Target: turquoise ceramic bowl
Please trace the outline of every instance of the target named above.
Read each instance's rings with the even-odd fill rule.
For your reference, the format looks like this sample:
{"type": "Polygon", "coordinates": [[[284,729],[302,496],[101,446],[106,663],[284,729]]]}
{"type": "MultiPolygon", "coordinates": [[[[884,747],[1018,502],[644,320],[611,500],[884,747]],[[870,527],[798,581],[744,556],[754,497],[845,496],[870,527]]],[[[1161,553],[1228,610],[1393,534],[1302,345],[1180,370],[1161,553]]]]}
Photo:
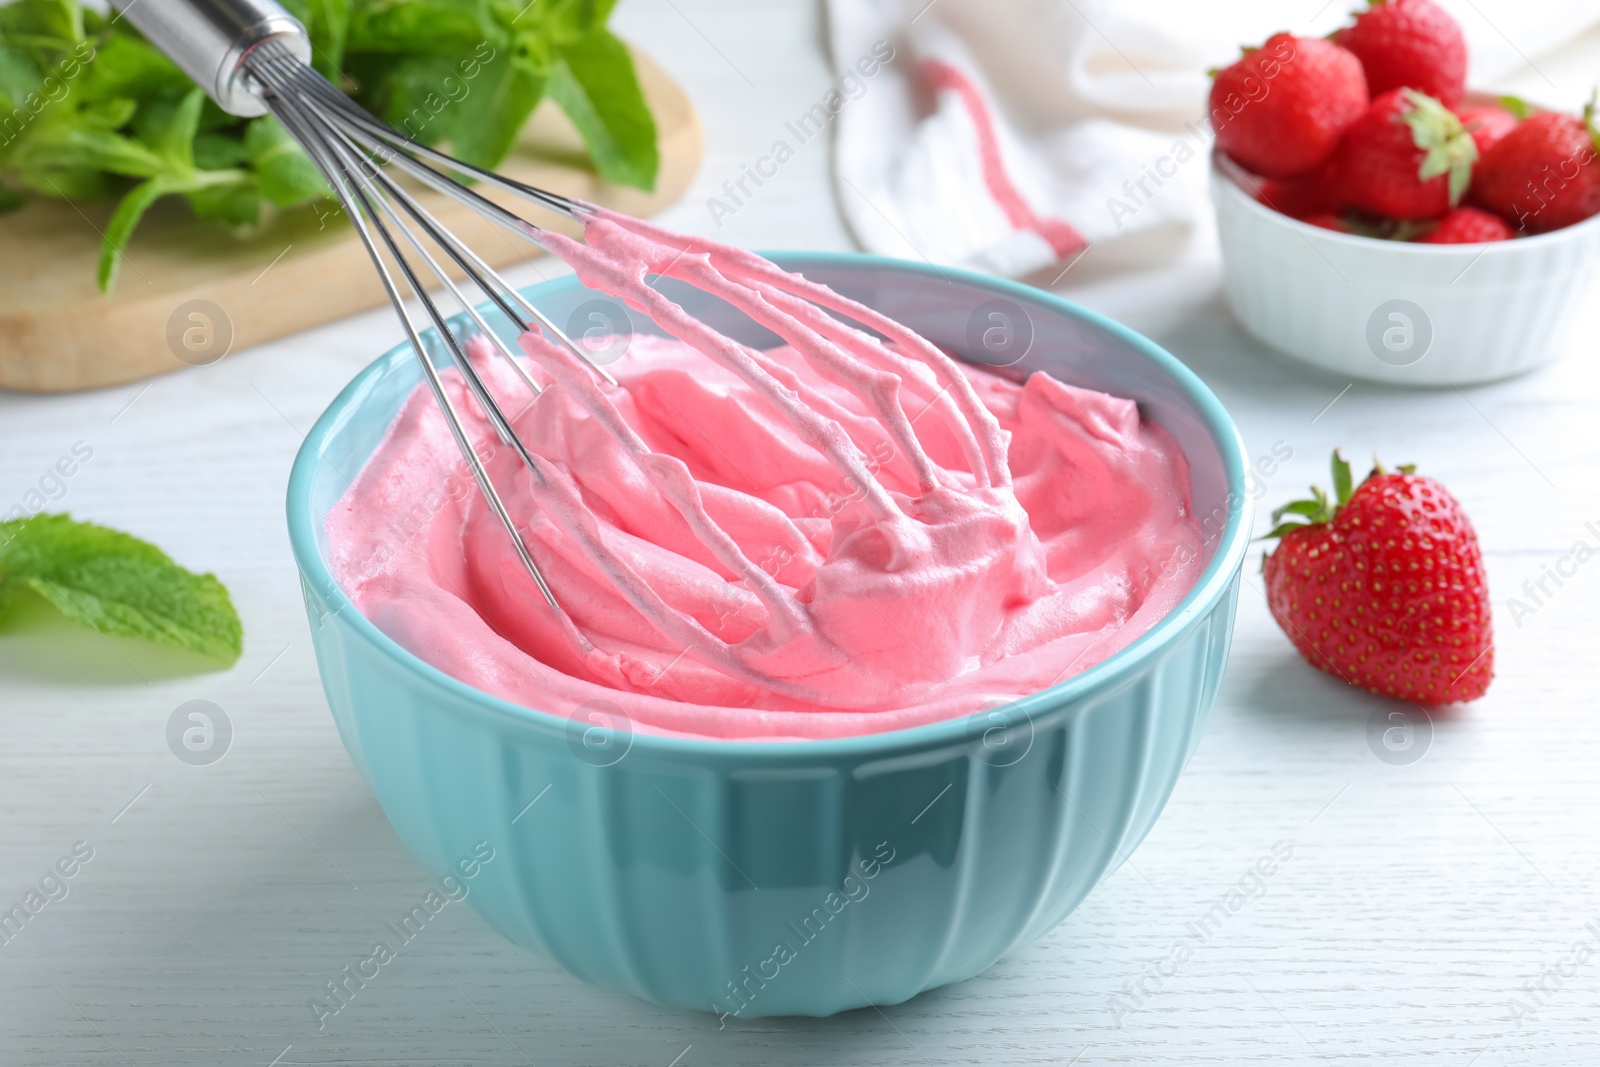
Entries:
{"type": "MultiPolygon", "coordinates": [[[[1057,924],[1145,838],[1198,740],[1222,678],[1251,518],[1244,454],[1234,425],[1214,395],[1173,356],[1128,329],[1036,289],[981,276],[868,256],[792,253],[772,258],[908,324],[953,353],[998,350],[1015,373],[1044,368],[1064,380],[1134,398],[1184,449],[1210,558],[1201,580],[1173,614],[1107,661],[999,712],[852,739],[787,743],[728,743],[655,737],[559,717],[488,696],[434,669],[379,632],[336,587],[327,564],[324,517],[370,454],[419,375],[408,349],[398,347],[364,370],[322,415],[300,451],[289,483],[288,520],[325,691],[344,743],[402,841],[429,870],[454,876],[482,918],[514,943],[549,954],[581,979],[660,1003],[736,1016],[817,1015],[905,1000],[926,989],[972,977],[1057,924]]],[[[584,315],[595,295],[570,278],[533,287],[527,295],[559,324],[584,315]]],[[[709,297],[675,292],[690,311],[751,343],[773,340],[709,297]]]]}

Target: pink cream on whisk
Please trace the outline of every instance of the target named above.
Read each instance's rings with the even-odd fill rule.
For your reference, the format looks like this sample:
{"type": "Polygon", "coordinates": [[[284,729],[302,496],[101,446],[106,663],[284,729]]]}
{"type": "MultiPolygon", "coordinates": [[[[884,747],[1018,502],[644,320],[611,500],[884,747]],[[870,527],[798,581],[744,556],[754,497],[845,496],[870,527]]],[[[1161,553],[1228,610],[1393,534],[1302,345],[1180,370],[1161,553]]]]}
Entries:
{"type": "Polygon", "coordinates": [[[540,239],[591,287],[617,295],[673,336],[637,336],[610,370],[621,388],[602,383],[572,355],[538,334],[522,337],[538,397],[479,341],[469,351],[538,464],[533,473],[498,439],[453,371],[445,385],[562,610],[551,610],[476,488],[436,405],[420,385],[327,522],[334,573],[360,610],[395,641],[448,674],[498,697],[566,717],[587,708],[625,714],[638,732],[766,740],[855,736],[967,715],[1046,688],[1122,649],[1178,604],[1204,567],[1201,531],[1190,515],[1187,462],[1165,430],[1142,420],[1135,403],[1033,374],[1021,385],[950,360],[912,332],[752,254],[595,209],[582,244],[549,234],[540,239]],[[731,302],[790,343],[764,352],[743,347],[696,321],[645,283],[651,275],[674,276],[731,302]],[[888,345],[822,311],[835,310],[888,338],[888,345]]]}

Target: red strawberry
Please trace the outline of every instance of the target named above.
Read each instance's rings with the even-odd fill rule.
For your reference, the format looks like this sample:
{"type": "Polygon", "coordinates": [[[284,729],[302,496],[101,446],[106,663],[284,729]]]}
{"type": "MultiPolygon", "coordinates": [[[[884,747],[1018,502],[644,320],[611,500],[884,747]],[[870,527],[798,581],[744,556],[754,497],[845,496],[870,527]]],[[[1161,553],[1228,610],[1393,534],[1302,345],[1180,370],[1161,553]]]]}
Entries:
{"type": "Polygon", "coordinates": [[[1300,218],[1306,224],[1338,232],[1347,233],[1352,232],[1345,219],[1341,216],[1332,212],[1320,212],[1300,218]]]}
{"type": "Polygon", "coordinates": [[[1373,97],[1398,88],[1412,88],[1453,107],[1462,100],[1465,92],[1468,60],[1466,40],[1458,23],[1432,0],[1372,0],[1369,9],[1356,15],[1354,25],[1338,32],[1333,39],[1360,59],[1373,97]]]}
{"type": "Polygon", "coordinates": [[[1446,244],[1467,244],[1509,240],[1515,236],[1515,231],[1499,216],[1471,207],[1458,207],[1443,217],[1432,231],[1417,239],[1419,243],[1446,244]]]}
{"type": "Polygon", "coordinates": [[[1473,138],[1481,158],[1484,153],[1504,136],[1518,125],[1520,117],[1504,106],[1496,105],[1480,105],[1457,108],[1456,114],[1473,138]]]}
{"type": "Polygon", "coordinates": [[[1434,99],[1410,89],[1400,89],[1377,97],[1346,134],[1341,148],[1341,187],[1348,204],[1364,212],[1401,220],[1439,217],[1460,201],[1470,182],[1477,148],[1457,117],[1434,99]]]}
{"type": "Polygon", "coordinates": [[[1473,187],[1473,199],[1479,205],[1498,214],[1528,233],[1542,233],[1568,226],[1600,213],[1600,161],[1596,157],[1600,137],[1593,126],[1593,103],[1582,118],[1548,112],[1531,115],[1495,144],[1479,163],[1473,187]]]}
{"type": "Polygon", "coordinates": [[[1314,666],[1371,692],[1426,704],[1444,704],[1482,697],[1493,676],[1492,622],[1486,578],[1476,534],[1457,501],[1442,486],[1403,467],[1396,474],[1377,468],[1352,492],[1350,466],[1335,451],[1333,465],[1336,502],[1314,487],[1314,499],[1289,504],[1274,512],[1274,522],[1289,514],[1306,521],[1282,523],[1267,536],[1282,538],[1263,565],[1269,609],[1296,648],[1314,666]]]}
{"type": "Polygon", "coordinates": [[[1342,198],[1338,186],[1337,171],[1331,161],[1307,175],[1288,178],[1259,178],[1256,183],[1255,198],[1265,205],[1286,215],[1305,221],[1314,215],[1338,212],[1342,206],[1342,198]]]}
{"type": "Polygon", "coordinates": [[[1219,147],[1249,171],[1272,177],[1288,177],[1310,172],[1331,157],[1345,128],[1360,114],[1369,99],[1359,62],[1350,53],[1321,38],[1300,38],[1284,33],[1271,37],[1261,48],[1249,51],[1233,65],[1217,73],[1209,98],[1210,116],[1219,147]]]}

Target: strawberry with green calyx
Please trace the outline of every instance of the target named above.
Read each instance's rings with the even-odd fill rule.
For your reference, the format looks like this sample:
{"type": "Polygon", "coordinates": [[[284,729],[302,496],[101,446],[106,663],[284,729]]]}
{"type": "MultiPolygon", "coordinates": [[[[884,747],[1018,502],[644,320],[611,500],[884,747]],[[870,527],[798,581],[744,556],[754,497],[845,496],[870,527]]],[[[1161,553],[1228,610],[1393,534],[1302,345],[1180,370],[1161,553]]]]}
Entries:
{"type": "Polygon", "coordinates": [[[1595,102],[1592,98],[1581,118],[1553,112],[1531,114],[1486,151],[1478,166],[1472,192],[1474,202],[1504,218],[1514,226],[1528,233],[1543,233],[1569,226],[1600,213],[1600,132],[1595,125],[1595,102]]]}
{"type": "Polygon", "coordinates": [[[1492,622],[1486,577],[1476,533],[1457,501],[1439,483],[1416,474],[1410,465],[1390,473],[1379,464],[1359,485],[1353,485],[1350,468],[1336,450],[1332,464],[1334,497],[1315,487],[1310,498],[1289,503],[1273,512],[1274,529],[1264,537],[1279,542],[1262,563],[1271,614],[1297,649],[1312,665],[1353,685],[1381,695],[1437,706],[1482,697],[1493,676],[1492,622]]]}
{"type": "Polygon", "coordinates": [[[1471,183],[1478,148],[1459,118],[1437,100],[1408,88],[1379,95],[1346,133],[1341,148],[1341,184],[1346,203],[1364,212],[1396,219],[1439,218],[1459,202],[1471,183]]]}

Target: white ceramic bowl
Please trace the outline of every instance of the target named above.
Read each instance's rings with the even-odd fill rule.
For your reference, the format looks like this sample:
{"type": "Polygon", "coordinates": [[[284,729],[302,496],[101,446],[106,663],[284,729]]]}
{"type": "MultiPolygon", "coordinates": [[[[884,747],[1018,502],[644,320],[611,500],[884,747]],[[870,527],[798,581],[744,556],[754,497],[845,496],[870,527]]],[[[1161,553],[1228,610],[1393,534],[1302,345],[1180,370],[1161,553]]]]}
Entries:
{"type": "Polygon", "coordinates": [[[1305,224],[1262,205],[1240,183],[1238,165],[1214,150],[1210,188],[1217,213],[1226,295],[1235,316],[1250,334],[1281,353],[1337,375],[1403,385],[1436,386],[1486,382],[1522,373],[1556,359],[1578,306],[1589,291],[1600,252],[1600,215],[1559,231],[1509,241],[1466,245],[1414,244],[1349,235],[1305,224]]]}

